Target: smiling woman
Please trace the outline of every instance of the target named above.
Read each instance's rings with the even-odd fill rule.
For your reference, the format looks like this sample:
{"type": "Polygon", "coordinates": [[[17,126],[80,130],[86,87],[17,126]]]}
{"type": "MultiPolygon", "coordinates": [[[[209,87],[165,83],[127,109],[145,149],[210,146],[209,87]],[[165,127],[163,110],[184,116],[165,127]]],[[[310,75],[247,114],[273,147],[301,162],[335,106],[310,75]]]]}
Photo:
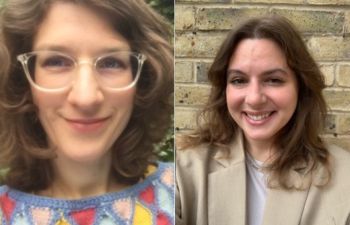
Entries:
{"type": "Polygon", "coordinates": [[[207,103],[199,116],[197,130],[190,134],[179,137],[176,155],[176,220],[178,224],[204,225],[208,224],[261,225],[280,224],[289,225],[350,224],[350,183],[348,178],[350,171],[350,153],[338,147],[327,145],[320,136],[326,113],[326,104],[321,92],[325,86],[322,74],[307,49],[300,35],[294,27],[286,18],[278,16],[267,16],[249,20],[230,32],[220,48],[208,72],[208,76],[211,86],[211,92],[207,103]]]}
{"type": "Polygon", "coordinates": [[[9,169],[3,180],[4,186],[0,187],[0,211],[3,215],[0,224],[126,224],[137,224],[141,221],[145,224],[173,224],[173,168],[171,164],[158,161],[153,146],[160,142],[170,124],[172,109],[171,99],[173,87],[173,59],[169,28],[164,19],[154,12],[143,0],[121,1],[90,0],[86,1],[44,0],[8,0],[1,10],[1,36],[3,48],[0,53],[6,63],[2,68],[0,84],[0,167],[9,169]]]}

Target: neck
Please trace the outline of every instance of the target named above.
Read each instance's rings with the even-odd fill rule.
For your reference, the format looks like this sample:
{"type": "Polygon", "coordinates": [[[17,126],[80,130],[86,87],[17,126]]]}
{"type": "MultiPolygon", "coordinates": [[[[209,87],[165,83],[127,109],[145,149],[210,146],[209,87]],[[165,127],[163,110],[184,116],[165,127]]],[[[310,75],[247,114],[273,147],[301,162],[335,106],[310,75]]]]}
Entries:
{"type": "Polygon", "coordinates": [[[126,187],[125,186],[117,183],[111,173],[111,162],[110,157],[106,157],[106,160],[101,160],[98,162],[73,162],[66,159],[61,159],[59,157],[53,161],[54,174],[55,178],[53,182],[48,189],[44,190],[38,194],[55,198],[72,199],[81,199],[83,198],[101,195],[106,193],[120,190],[126,187]]]}
{"type": "Polygon", "coordinates": [[[254,159],[262,162],[266,162],[272,159],[273,156],[276,151],[275,147],[273,143],[274,142],[260,141],[254,140],[250,140],[246,138],[244,138],[244,144],[245,148],[248,152],[254,159]]]}

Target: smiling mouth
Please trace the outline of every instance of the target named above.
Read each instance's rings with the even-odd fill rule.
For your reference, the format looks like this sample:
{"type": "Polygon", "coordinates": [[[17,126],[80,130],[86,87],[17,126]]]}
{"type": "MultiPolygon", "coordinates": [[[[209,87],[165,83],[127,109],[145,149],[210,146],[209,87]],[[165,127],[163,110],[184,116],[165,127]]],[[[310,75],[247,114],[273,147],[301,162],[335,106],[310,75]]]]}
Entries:
{"type": "Polygon", "coordinates": [[[70,125],[73,129],[79,132],[85,133],[86,132],[94,132],[99,130],[105,125],[107,120],[108,120],[108,117],[104,118],[100,118],[88,119],[66,119],[66,120],[70,125]]]}
{"type": "Polygon", "coordinates": [[[257,122],[266,120],[268,118],[275,112],[273,111],[269,112],[263,113],[253,113],[255,114],[244,112],[245,115],[250,119],[257,122]]]}
{"type": "Polygon", "coordinates": [[[67,121],[72,123],[83,124],[87,125],[92,124],[103,122],[104,121],[108,119],[106,118],[96,118],[94,119],[66,119],[67,121]]]}

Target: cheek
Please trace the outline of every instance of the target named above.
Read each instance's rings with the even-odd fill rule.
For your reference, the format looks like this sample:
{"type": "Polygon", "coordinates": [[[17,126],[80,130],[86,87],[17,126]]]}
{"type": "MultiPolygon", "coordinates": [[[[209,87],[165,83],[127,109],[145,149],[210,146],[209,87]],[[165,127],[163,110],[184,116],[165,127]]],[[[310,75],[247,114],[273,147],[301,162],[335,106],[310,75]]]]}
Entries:
{"type": "Polygon", "coordinates": [[[110,94],[108,97],[108,101],[112,107],[119,109],[119,110],[124,107],[129,108],[129,107],[133,107],[134,103],[135,94],[135,90],[134,89],[130,89],[122,92],[119,92],[114,94],[110,94]]]}
{"type": "Polygon", "coordinates": [[[226,91],[226,103],[229,110],[231,114],[236,111],[239,110],[240,106],[241,105],[243,100],[242,93],[234,89],[229,86],[227,86],[226,91]]]}
{"type": "Polygon", "coordinates": [[[47,93],[43,93],[33,90],[32,89],[33,102],[34,104],[37,108],[39,112],[39,117],[46,113],[52,109],[59,107],[64,101],[64,96],[59,95],[55,94],[56,95],[51,95],[47,93]]]}
{"type": "Polygon", "coordinates": [[[275,101],[278,105],[280,109],[284,109],[288,114],[293,114],[296,108],[298,97],[297,90],[291,88],[289,89],[284,90],[286,91],[280,92],[275,94],[275,101]]]}

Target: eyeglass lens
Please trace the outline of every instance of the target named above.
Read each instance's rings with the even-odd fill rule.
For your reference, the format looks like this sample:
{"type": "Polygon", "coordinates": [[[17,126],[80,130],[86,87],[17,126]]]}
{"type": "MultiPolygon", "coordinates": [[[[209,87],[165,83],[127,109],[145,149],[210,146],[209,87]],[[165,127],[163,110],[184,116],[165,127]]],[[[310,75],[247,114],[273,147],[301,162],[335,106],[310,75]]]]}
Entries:
{"type": "MultiPolygon", "coordinates": [[[[56,52],[38,52],[31,55],[28,59],[27,66],[28,64],[28,70],[33,81],[39,86],[45,88],[52,89],[65,87],[71,84],[75,78],[75,73],[77,72],[77,68],[86,64],[91,64],[88,62],[77,62],[70,56],[56,52]]],[[[100,57],[96,59],[93,65],[97,75],[97,79],[101,85],[112,88],[122,88],[128,86],[134,81],[139,69],[139,61],[136,56],[129,52],[115,52],[100,57]]]]}

